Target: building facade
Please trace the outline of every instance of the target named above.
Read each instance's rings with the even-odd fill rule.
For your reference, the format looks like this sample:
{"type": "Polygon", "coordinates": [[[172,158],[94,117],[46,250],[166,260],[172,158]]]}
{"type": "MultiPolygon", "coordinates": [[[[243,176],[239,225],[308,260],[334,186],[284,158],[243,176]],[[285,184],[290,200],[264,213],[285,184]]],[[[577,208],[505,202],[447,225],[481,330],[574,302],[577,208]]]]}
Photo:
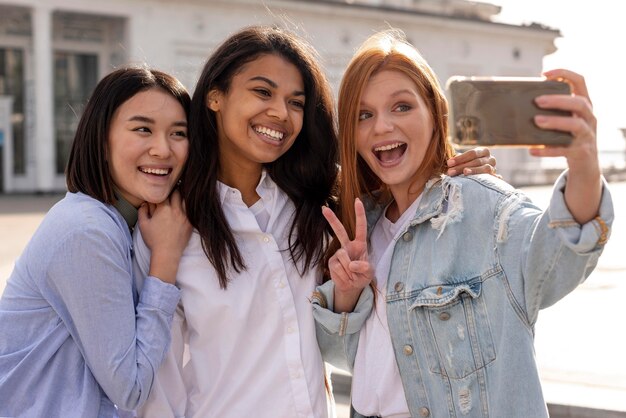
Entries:
{"type": "MultiPolygon", "coordinates": [[[[501,8],[490,4],[456,0],[183,0],[175,1],[153,0],[0,0],[0,192],[51,192],[65,190],[63,173],[74,131],[85,102],[98,80],[114,68],[126,63],[143,63],[176,75],[191,91],[203,64],[216,45],[239,28],[253,24],[274,24],[286,27],[302,35],[318,50],[329,79],[336,91],[343,71],[356,47],[375,30],[391,27],[400,28],[428,60],[443,84],[451,75],[539,76],[543,57],[555,51],[554,41],[560,32],[535,24],[520,26],[492,22],[501,8]]],[[[512,150],[496,150],[499,171],[507,179],[514,181],[515,170],[528,163],[526,153],[512,150]]]]}

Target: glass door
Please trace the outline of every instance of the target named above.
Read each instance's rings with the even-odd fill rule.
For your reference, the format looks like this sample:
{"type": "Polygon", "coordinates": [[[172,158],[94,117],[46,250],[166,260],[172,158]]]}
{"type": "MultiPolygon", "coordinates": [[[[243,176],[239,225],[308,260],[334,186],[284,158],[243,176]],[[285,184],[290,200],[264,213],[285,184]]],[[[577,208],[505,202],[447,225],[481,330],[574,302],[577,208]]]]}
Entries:
{"type": "Polygon", "coordinates": [[[26,144],[24,132],[25,132],[25,115],[24,56],[23,49],[0,47],[0,96],[9,96],[13,98],[12,109],[10,119],[12,134],[12,139],[5,137],[5,133],[0,140],[0,191],[2,191],[4,186],[4,155],[5,145],[8,141],[12,141],[13,174],[22,175],[26,174],[26,144]]]}
{"type": "Polygon", "coordinates": [[[63,174],[65,169],[75,132],[87,100],[98,81],[98,54],[55,51],[54,56],[54,110],[55,132],[56,168],[57,174],[63,174]]]}

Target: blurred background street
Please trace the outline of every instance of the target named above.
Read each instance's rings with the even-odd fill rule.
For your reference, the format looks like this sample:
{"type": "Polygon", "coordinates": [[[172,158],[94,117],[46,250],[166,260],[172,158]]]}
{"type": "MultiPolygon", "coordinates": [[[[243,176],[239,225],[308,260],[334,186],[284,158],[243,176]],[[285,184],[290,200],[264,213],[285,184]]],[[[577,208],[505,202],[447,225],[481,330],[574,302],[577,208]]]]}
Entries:
{"type": "MultiPolygon", "coordinates": [[[[588,280],[560,302],[540,313],[536,331],[536,353],[545,395],[553,418],[609,418],[626,417],[626,334],[623,329],[626,316],[626,305],[623,301],[626,293],[626,258],[623,250],[626,246],[626,221],[619,215],[626,213],[626,181],[610,183],[617,216],[613,228],[611,237],[597,267],[588,280]]],[[[47,211],[62,195],[16,195],[0,195],[0,292],[4,287],[14,263],[47,211]]],[[[348,406],[349,376],[338,371],[333,379],[338,407],[338,418],[348,418],[348,406]]],[[[551,186],[535,186],[522,188],[539,206],[546,207],[551,193],[551,186]]]]}

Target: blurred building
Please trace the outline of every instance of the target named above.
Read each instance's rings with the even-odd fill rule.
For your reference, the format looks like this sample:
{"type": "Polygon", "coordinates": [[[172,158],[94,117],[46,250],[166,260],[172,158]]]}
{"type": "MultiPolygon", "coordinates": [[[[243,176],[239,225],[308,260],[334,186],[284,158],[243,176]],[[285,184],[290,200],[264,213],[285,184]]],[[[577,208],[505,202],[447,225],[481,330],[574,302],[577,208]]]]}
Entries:
{"type": "MultiPolygon", "coordinates": [[[[330,80],[336,90],[343,71],[356,46],[375,30],[391,26],[402,29],[429,61],[443,84],[451,75],[539,75],[542,68],[542,57],[555,51],[554,41],[560,34],[557,30],[534,24],[519,26],[492,22],[501,9],[493,4],[456,0],[182,0],[175,1],[152,0],[0,0],[0,192],[44,192],[64,190],[64,168],[74,131],[86,99],[99,79],[116,67],[125,63],[144,63],[174,74],[191,90],[206,58],[224,38],[243,26],[260,23],[286,26],[308,39],[318,50],[330,80]]],[[[527,173],[536,172],[524,151],[496,150],[499,172],[510,181],[524,184],[527,173]]]]}

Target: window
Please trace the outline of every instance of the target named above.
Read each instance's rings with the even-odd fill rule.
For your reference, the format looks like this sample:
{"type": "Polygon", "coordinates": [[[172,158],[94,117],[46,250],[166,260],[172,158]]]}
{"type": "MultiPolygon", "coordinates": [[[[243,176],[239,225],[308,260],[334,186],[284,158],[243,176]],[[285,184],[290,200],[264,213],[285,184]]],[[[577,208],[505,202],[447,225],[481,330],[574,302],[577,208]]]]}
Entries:
{"type": "MultiPolygon", "coordinates": [[[[9,96],[13,97],[13,108],[11,117],[11,121],[13,134],[13,162],[14,174],[23,175],[26,171],[26,153],[24,105],[25,101],[24,70],[24,53],[22,49],[10,48],[0,48],[0,95],[9,96]]],[[[0,158],[0,169],[2,162],[2,158],[0,158]]]]}
{"type": "Polygon", "coordinates": [[[54,56],[54,111],[55,133],[56,163],[56,170],[58,174],[64,173],[65,168],[77,126],[87,100],[98,81],[98,56],[94,54],[84,54],[71,52],[63,52],[55,51],[54,56]]]}

